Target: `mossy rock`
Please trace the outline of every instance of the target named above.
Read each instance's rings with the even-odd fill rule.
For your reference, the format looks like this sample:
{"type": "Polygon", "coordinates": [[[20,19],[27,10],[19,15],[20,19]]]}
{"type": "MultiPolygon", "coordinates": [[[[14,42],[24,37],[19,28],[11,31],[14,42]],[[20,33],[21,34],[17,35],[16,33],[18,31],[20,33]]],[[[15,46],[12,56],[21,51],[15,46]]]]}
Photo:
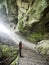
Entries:
{"type": "Polygon", "coordinates": [[[17,57],[17,48],[12,46],[5,45],[1,45],[0,43],[0,62],[4,64],[4,65],[8,65],[12,60],[12,58],[13,60],[16,55],[17,57]]]}

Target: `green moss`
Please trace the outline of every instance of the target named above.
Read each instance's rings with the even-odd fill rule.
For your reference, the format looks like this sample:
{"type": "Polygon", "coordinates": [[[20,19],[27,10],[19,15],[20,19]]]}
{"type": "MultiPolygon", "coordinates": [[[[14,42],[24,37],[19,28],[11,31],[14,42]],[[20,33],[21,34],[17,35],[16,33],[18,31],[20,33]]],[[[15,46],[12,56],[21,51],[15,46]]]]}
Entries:
{"type": "Polygon", "coordinates": [[[47,55],[48,54],[49,54],[48,50],[49,52],[49,43],[46,43],[44,42],[36,46],[36,51],[37,51],[41,54],[47,55]]]}
{"type": "Polygon", "coordinates": [[[16,55],[17,57],[17,48],[16,48],[12,46],[4,45],[0,44],[0,59],[5,59],[3,60],[0,61],[4,61],[5,60],[5,62],[2,63],[6,65],[12,61],[12,58],[13,60],[16,55]],[[6,58],[7,60],[8,58],[8,62],[6,62],[6,58]]]}
{"type": "Polygon", "coordinates": [[[43,39],[44,35],[43,35],[40,33],[30,33],[32,34],[27,34],[25,37],[25,38],[34,43],[36,43],[43,39]]]}

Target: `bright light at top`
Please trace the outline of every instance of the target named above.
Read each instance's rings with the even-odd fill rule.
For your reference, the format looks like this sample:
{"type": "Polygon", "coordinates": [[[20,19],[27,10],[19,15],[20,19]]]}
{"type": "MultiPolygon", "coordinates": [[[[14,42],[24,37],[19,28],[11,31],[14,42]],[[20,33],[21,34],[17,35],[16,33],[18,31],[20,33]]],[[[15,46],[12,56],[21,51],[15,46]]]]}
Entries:
{"type": "MultiPolygon", "coordinates": [[[[6,34],[10,35],[10,31],[1,23],[0,24],[0,32],[6,33],[6,34]]],[[[2,22],[1,19],[0,22],[2,22]]]]}

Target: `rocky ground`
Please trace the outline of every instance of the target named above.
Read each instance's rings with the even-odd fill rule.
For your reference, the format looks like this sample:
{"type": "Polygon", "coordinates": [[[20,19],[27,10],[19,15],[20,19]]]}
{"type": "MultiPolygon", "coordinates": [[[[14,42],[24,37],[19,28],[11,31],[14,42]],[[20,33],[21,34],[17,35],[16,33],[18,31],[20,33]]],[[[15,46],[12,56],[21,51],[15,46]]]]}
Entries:
{"type": "Polygon", "coordinates": [[[20,58],[19,59],[19,65],[47,65],[46,61],[44,57],[38,54],[34,51],[26,48],[25,47],[22,51],[22,56],[24,57],[20,58]]]}

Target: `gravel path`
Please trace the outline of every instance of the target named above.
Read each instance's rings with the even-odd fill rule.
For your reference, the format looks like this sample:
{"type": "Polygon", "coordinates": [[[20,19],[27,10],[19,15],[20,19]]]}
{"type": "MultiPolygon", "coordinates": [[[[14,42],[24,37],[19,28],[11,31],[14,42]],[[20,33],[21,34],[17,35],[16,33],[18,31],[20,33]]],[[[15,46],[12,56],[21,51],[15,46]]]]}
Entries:
{"type": "Polygon", "coordinates": [[[19,58],[19,65],[47,65],[46,62],[46,61],[43,57],[32,50],[28,49],[23,49],[22,51],[22,55],[25,57],[19,58]]]}

